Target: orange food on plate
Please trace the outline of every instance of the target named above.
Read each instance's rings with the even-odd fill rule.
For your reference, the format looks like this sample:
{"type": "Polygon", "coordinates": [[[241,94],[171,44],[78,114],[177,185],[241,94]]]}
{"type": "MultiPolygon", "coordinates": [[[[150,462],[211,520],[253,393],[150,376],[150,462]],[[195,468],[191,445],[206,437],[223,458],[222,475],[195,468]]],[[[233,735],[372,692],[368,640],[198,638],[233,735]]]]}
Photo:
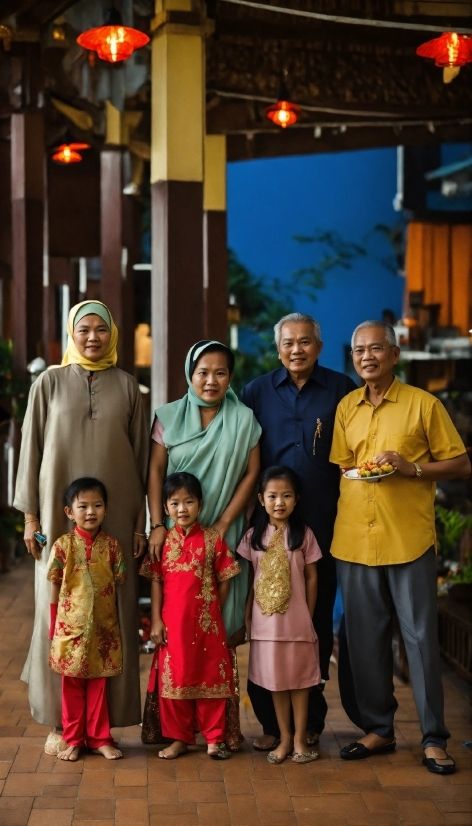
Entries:
{"type": "Polygon", "coordinates": [[[376,463],[372,460],[373,461],[364,462],[360,463],[357,467],[358,475],[360,477],[366,478],[374,476],[380,476],[388,474],[394,472],[394,467],[390,464],[384,464],[380,465],[376,463]]]}

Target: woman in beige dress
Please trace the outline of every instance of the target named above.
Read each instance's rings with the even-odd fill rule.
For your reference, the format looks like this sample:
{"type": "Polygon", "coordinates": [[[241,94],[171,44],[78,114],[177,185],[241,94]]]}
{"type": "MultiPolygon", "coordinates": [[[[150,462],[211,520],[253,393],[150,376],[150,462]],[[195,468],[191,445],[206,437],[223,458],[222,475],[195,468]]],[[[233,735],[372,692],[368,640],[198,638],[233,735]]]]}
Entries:
{"type": "MultiPolygon", "coordinates": [[[[116,367],[118,333],[108,308],[100,302],[82,302],[71,309],[68,325],[69,342],[61,367],[48,370],[39,377],[31,389],[23,430],[14,506],[25,514],[25,545],[36,560],[35,585],[35,616],[31,647],[20,679],[28,683],[31,714],[38,723],[59,727],[61,722],[61,678],[48,667],[49,584],[46,578],[49,554],[53,542],[70,528],[64,513],[64,493],[75,477],[88,476],[99,478],[107,487],[109,504],[103,530],[117,538],[123,550],[128,577],[118,593],[118,610],[123,650],[124,673],[110,682],[108,699],[111,726],[119,727],[139,724],[141,720],[138,647],[138,583],[136,559],[145,551],[145,485],[148,445],[148,432],[137,382],[132,376],[116,367]],[[47,546],[41,551],[34,538],[34,532],[39,530],[47,536],[47,546]]],[[[52,752],[61,737],[49,736],[46,749],[52,752]]]]}

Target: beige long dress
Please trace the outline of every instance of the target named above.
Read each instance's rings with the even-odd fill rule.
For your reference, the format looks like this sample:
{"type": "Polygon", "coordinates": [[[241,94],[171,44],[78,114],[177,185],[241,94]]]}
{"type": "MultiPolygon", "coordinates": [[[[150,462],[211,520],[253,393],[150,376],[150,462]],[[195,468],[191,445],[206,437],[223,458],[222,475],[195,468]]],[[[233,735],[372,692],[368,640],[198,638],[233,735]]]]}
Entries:
{"type": "Polygon", "coordinates": [[[137,725],[141,720],[139,676],[137,602],[138,596],[137,564],[132,555],[134,525],[144,499],[148,444],[148,432],[137,382],[132,376],[115,367],[95,372],[90,383],[90,373],[75,363],[43,373],[32,386],[23,430],[14,506],[23,512],[38,513],[48,543],[36,565],[35,582],[35,620],[30,650],[21,677],[29,686],[29,698],[32,716],[39,723],[57,726],[61,725],[61,678],[48,667],[50,644],[48,640],[50,585],[46,577],[52,542],[72,528],[64,513],[64,493],[74,479],[84,476],[96,477],[104,483],[108,492],[107,516],[102,528],[117,539],[123,551],[128,576],[126,582],[117,591],[118,614],[123,648],[123,674],[108,680],[108,695],[111,726],[137,725]]]}

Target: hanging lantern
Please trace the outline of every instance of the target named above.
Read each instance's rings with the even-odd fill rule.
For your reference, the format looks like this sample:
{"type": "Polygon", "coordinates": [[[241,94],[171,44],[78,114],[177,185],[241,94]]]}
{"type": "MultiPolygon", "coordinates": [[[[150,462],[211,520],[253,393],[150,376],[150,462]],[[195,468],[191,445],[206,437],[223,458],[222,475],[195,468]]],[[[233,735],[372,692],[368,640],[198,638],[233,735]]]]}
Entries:
{"type": "Polygon", "coordinates": [[[472,61],[472,39],[464,35],[458,34],[454,32],[446,32],[439,37],[431,40],[423,44],[417,48],[416,54],[422,57],[434,59],[436,66],[443,68],[443,79],[445,83],[451,82],[458,74],[461,67],[472,61]]]}
{"type": "Polygon", "coordinates": [[[77,39],[77,44],[90,51],[96,51],[100,59],[114,63],[128,59],[136,49],[141,48],[149,42],[150,38],[144,33],[130,27],[123,26],[120,13],[112,7],[107,15],[104,26],[91,29],[81,34],[77,39]]]}
{"type": "Polygon", "coordinates": [[[273,123],[283,128],[293,125],[298,119],[301,108],[297,105],[285,100],[278,100],[276,104],[274,104],[266,109],[266,115],[273,123]]]}
{"type": "Polygon", "coordinates": [[[77,163],[83,160],[82,156],[78,150],[85,150],[90,148],[90,145],[86,143],[65,143],[55,148],[54,153],[52,156],[52,160],[64,164],[77,163]]]}
{"type": "Polygon", "coordinates": [[[282,74],[282,80],[279,89],[278,99],[276,103],[266,108],[266,115],[274,124],[284,129],[296,123],[299,117],[301,111],[301,107],[294,103],[290,102],[290,95],[283,79],[284,75],[288,75],[285,69],[282,74]]]}

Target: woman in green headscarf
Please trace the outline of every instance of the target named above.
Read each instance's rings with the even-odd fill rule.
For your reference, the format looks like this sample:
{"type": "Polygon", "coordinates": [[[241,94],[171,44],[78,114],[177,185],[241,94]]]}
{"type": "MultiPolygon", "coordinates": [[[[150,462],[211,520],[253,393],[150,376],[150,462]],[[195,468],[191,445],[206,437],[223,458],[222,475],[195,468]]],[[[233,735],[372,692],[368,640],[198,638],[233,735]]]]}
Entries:
{"type": "MultiPolygon", "coordinates": [[[[181,399],[165,405],[157,410],[153,427],[148,489],[148,498],[152,528],[149,540],[150,557],[159,556],[166,536],[162,498],[162,487],[165,476],[173,472],[184,471],[194,474],[202,484],[204,503],[199,519],[203,526],[215,526],[234,552],[245,528],[244,510],[255,487],[259,472],[259,441],[261,429],[252,412],[238,400],[230,385],[234,369],[234,355],[230,349],[217,341],[200,341],[191,348],[186,358],[185,369],[189,392],[181,399]]],[[[224,606],[223,615],[228,638],[228,647],[232,650],[244,640],[244,614],[248,583],[248,566],[241,559],[243,572],[231,581],[230,595],[224,606]]],[[[237,703],[229,704],[227,720],[227,746],[235,751],[240,742],[239,717],[237,703]]],[[[237,660],[233,654],[235,670],[237,660]]]]}
{"type": "MultiPolygon", "coordinates": [[[[60,368],[47,370],[32,386],[22,433],[22,440],[14,505],[25,514],[25,541],[28,551],[36,560],[35,593],[35,617],[32,641],[21,679],[29,684],[29,697],[32,716],[37,722],[57,727],[61,725],[61,698],[60,677],[48,667],[49,584],[46,578],[49,553],[52,543],[71,528],[65,516],[63,497],[68,486],[76,477],[91,476],[100,479],[108,490],[108,505],[104,530],[117,538],[124,552],[128,578],[117,592],[124,661],[123,674],[109,681],[109,710],[112,727],[138,724],[141,719],[139,678],[137,611],[137,572],[135,559],[145,551],[145,512],[144,503],[148,437],[138,384],[132,376],[116,367],[118,332],[108,308],[99,301],[85,301],[71,308],[68,323],[68,346],[60,368]],[[39,530],[47,536],[47,546],[41,551],[34,538],[34,532],[39,530]]],[[[47,750],[52,754],[60,737],[48,737],[47,750]]]]}

